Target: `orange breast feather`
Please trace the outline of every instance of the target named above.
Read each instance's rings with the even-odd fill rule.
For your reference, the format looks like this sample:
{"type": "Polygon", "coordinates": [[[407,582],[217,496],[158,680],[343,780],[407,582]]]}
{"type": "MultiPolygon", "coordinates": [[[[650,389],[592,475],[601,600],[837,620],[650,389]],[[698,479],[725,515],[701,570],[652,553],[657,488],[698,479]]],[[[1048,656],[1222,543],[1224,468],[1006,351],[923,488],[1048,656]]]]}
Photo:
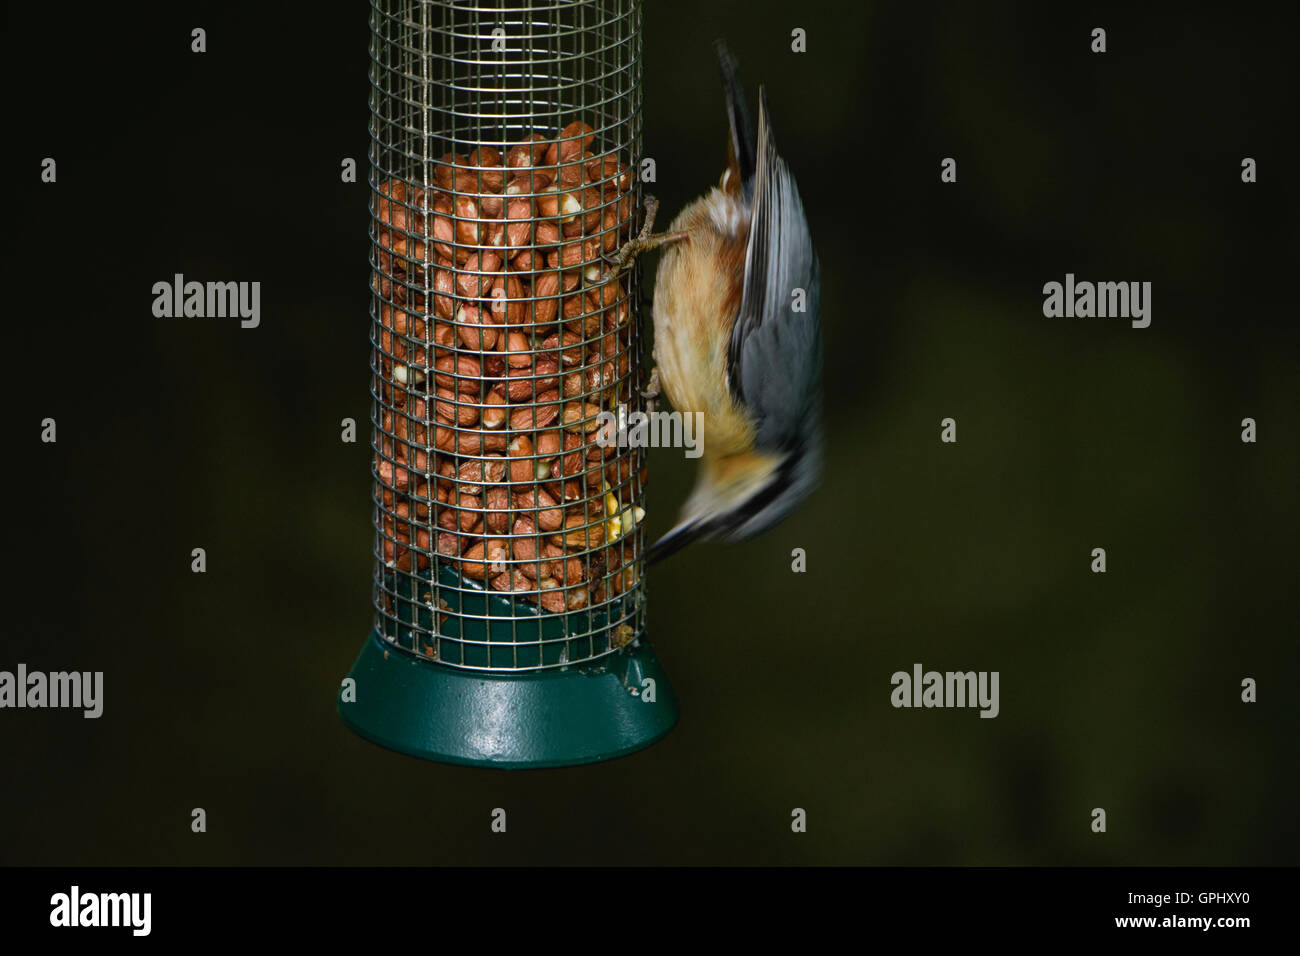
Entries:
{"type": "Polygon", "coordinates": [[[683,210],[669,230],[688,232],[688,238],[666,247],[659,264],[654,298],[655,356],[665,394],[677,411],[704,412],[705,454],[732,454],[752,447],[754,429],[744,409],[736,403],[727,381],[727,354],[732,325],[739,310],[743,291],[743,276],[749,225],[745,209],[736,197],[715,189],[683,210]]]}

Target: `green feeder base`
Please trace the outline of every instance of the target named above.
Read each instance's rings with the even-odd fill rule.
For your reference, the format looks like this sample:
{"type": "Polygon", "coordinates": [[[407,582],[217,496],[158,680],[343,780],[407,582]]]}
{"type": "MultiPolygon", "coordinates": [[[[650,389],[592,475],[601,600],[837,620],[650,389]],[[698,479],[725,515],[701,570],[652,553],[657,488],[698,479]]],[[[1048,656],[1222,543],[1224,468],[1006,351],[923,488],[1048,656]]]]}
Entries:
{"type": "Polygon", "coordinates": [[[644,640],[589,663],[566,668],[503,674],[457,668],[426,660],[388,643],[372,631],[349,674],[355,681],[355,700],[345,701],[341,689],[338,708],[344,723],[367,740],[406,754],[446,763],[507,768],[542,768],[598,762],[645,748],[666,735],[679,714],[675,694],[651,647],[644,640]],[[654,702],[645,701],[645,678],[653,679],[654,702]]]}

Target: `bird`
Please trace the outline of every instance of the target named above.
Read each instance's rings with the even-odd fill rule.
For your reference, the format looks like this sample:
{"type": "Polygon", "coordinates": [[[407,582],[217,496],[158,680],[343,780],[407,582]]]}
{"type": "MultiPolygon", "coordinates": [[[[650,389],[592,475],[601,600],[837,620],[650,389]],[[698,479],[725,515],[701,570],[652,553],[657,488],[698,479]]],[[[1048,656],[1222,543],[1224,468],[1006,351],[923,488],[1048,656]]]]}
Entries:
{"type": "Polygon", "coordinates": [[[663,246],[652,297],[655,367],[644,395],[652,401],[661,391],[678,412],[703,412],[705,442],[697,479],[676,524],[647,551],[647,564],[662,560],[693,541],[711,539],[740,542],[781,522],[818,487],[822,473],[820,267],[795,179],[776,149],[765,88],[760,85],[757,127],[752,123],[733,56],[723,40],[715,42],[730,130],[726,165],[718,185],[685,207],[662,234],[651,234],[656,204],[647,203],[648,220],[640,235],[618,251],[621,265],[643,251],[663,246]]]}

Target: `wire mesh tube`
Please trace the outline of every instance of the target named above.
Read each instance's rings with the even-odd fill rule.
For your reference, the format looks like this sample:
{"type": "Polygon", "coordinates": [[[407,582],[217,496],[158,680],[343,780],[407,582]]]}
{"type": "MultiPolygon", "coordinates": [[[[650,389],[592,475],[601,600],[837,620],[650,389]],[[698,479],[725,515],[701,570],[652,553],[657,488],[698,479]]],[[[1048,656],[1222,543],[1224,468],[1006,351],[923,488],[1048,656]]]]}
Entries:
{"type": "Polygon", "coordinates": [[[606,258],[630,236],[640,205],[639,185],[630,168],[640,153],[640,4],[634,0],[502,4],[376,0],[371,11],[372,371],[376,552],[376,632],[396,647],[449,666],[497,671],[561,667],[602,657],[643,634],[644,452],[603,442],[602,412],[639,409],[642,371],[636,270],[614,276],[606,258]]]}

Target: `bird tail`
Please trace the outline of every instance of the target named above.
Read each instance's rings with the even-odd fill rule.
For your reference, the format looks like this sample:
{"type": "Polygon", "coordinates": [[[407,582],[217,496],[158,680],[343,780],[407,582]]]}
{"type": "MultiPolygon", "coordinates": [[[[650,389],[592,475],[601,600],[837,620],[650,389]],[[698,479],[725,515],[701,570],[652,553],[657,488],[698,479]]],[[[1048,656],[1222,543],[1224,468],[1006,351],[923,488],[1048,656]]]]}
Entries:
{"type": "Polygon", "coordinates": [[[652,565],[670,556],[704,535],[705,527],[701,521],[688,521],[679,524],[661,537],[649,548],[646,558],[646,566],[652,565]]]}
{"type": "Polygon", "coordinates": [[[714,44],[720,68],[730,127],[730,146],[729,163],[747,197],[751,195],[757,162],[757,148],[755,128],[751,120],[743,90],[738,78],[736,62],[725,41],[719,38],[714,44]]]}

